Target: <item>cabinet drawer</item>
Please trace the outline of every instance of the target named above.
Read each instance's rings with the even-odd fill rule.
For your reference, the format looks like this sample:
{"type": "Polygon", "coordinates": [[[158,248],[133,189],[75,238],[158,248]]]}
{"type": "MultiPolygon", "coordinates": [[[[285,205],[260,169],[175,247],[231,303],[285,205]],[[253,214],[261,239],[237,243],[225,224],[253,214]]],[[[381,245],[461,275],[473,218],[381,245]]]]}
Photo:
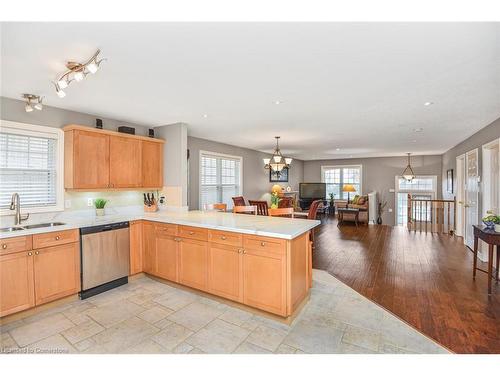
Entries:
{"type": "Polygon", "coordinates": [[[208,235],[208,240],[211,242],[221,244],[230,245],[238,247],[241,247],[243,242],[243,236],[241,233],[237,233],[225,231],[213,230],[209,230],[208,235]]]}
{"type": "Polygon", "coordinates": [[[243,238],[243,246],[245,249],[270,252],[277,254],[285,254],[286,250],[286,240],[269,237],[250,235],[245,235],[243,238]]]}
{"type": "Polygon", "coordinates": [[[208,229],[186,226],[179,226],[179,236],[181,237],[203,241],[208,241],[208,229]]]}
{"type": "Polygon", "coordinates": [[[32,247],[32,236],[18,236],[20,237],[15,237],[3,239],[0,240],[0,255],[2,255],[19,252],[26,250],[30,250],[32,247]]]}
{"type": "Polygon", "coordinates": [[[57,245],[80,241],[79,240],[79,234],[77,229],[73,229],[71,230],[59,231],[41,234],[33,235],[33,248],[37,249],[57,245]]]}
{"type": "Polygon", "coordinates": [[[173,224],[155,224],[155,234],[160,235],[169,235],[173,236],[177,235],[178,231],[178,226],[173,224]]]}

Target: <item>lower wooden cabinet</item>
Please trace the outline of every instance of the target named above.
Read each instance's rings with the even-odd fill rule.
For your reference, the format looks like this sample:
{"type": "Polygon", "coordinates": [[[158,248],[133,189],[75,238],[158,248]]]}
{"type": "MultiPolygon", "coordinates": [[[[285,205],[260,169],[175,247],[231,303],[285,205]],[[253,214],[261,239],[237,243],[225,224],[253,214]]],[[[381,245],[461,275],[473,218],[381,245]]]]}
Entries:
{"type": "Polygon", "coordinates": [[[179,253],[179,282],[185,285],[202,290],[208,290],[208,242],[203,241],[180,238],[178,239],[179,253]]]}
{"type": "Polygon", "coordinates": [[[156,244],[155,227],[154,223],[149,222],[145,221],[142,226],[143,240],[143,252],[144,256],[143,263],[143,271],[147,273],[155,275],[156,273],[156,244]]]}
{"type": "Polygon", "coordinates": [[[80,283],[79,242],[49,247],[38,250],[33,250],[34,263],[35,299],[36,305],[42,304],[48,302],[70,295],[77,293],[79,290],[80,283]]]}
{"type": "Polygon", "coordinates": [[[245,249],[243,255],[243,303],[267,311],[280,315],[286,315],[286,256],[284,255],[253,250],[245,249]]]}
{"type": "Polygon", "coordinates": [[[177,282],[179,281],[178,264],[178,238],[169,235],[157,234],[156,241],[156,269],[155,274],[160,277],[164,278],[171,281],[177,282]]]}
{"type": "Polygon", "coordinates": [[[242,267],[243,261],[241,248],[225,245],[215,243],[211,243],[209,247],[208,272],[209,279],[208,284],[208,292],[239,302],[243,302],[243,278],[242,267]]]}
{"type": "Polygon", "coordinates": [[[0,317],[5,316],[20,311],[25,310],[35,305],[35,300],[33,276],[33,250],[0,256],[0,317]]]}
{"type": "Polygon", "coordinates": [[[130,265],[129,274],[131,275],[136,274],[143,271],[143,225],[142,221],[132,221],[129,226],[130,240],[130,265]]]}

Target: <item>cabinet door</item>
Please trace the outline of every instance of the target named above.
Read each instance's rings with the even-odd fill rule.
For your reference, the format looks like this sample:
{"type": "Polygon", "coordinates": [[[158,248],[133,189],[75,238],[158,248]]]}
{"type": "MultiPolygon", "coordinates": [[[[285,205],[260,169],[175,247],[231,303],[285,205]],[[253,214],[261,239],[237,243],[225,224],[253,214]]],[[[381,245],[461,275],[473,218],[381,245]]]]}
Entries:
{"type": "Polygon", "coordinates": [[[211,243],[209,249],[209,268],[208,273],[209,277],[208,292],[236,301],[242,302],[243,291],[242,274],[242,259],[241,248],[211,243]]]}
{"type": "Polygon", "coordinates": [[[38,250],[34,250],[34,267],[35,289],[35,300],[37,305],[77,293],[80,289],[80,269],[79,242],[49,247],[38,250]]]}
{"type": "Polygon", "coordinates": [[[145,221],[143,224],[143,243],[144,249],[143,268],[144,272],[155,275],[156,271],[156,248],[155,227],[153,223],[145,221]]]}
{"type": "Polygon", "coordinates": [[[178,243],[179,245],[179,282],[197,289],[207,290],[208,284],[208,247],[207,242],[181,238],[178,243]]]}
{"type": "Polygon", "coordinates": [[[29,251],[0,256],[0,317],[4,316],[33,307],[35,303],[33,272],[33,252],[29,251]]]}
{"type": "Polygon", "coordinates": [[[286,256],[268,252],[245,249],[243,256],[243,297],[244,303],[254,307],[280,315],[286,316],[286,256]]]}
{"type": "Polygon", "coordinates": [[[178,242],[176,238],[172,236],[164,235],[157,234],[156,241],[156,272],[157,276],[176,282],[178,281],[178,242]]]}
{"type": "Polygon", "coordinates": [[[142,141],[137,139],[117,136],[111,136],[110,141],[109,164],[110,182],[111,188],[118,188],[141,187],[141,181],[142,177],[141,168],[142,161],[141,157],[142,141]]]}
{"type": "Polygon", "coordinates": [[[109,137],[108,135],[78,130],[74,130],[73,135],[73,160],[71,173],[73,174],[73,186],[66,186],[77,189],[84,188],[108,188],[110,183],[109,178],[109,137]]]}
{"type": "Polygon", "coordinates": [[[163,143],[155,142],[142,141],[142,187],[152,188],[155,187],[159,188],[163,187],[163,143]]]}
{"type": "Polygon", "coordinates": [[[130,270],[129,274],[132,275],[143,271],[143,228],[142,221],[132,221],[129,228],[130,232],[130,270]]]}

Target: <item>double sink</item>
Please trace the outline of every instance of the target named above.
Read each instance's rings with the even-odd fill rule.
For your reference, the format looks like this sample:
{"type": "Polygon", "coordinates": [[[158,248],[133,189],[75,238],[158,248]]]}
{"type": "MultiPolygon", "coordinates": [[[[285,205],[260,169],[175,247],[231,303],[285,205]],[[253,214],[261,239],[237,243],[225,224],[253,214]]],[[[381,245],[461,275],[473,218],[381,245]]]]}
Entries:
{"type": "Polygon", "coordinates": [[[59,222],[50,222],[48,223],[44,223],[36,224],[21,226],[16,226],[10,227],[0,228],[0,232],[9,232],[20,231],[29,229],[33,229],[51,227],[63,225],[65,225],[65,223],[59,222]]]}

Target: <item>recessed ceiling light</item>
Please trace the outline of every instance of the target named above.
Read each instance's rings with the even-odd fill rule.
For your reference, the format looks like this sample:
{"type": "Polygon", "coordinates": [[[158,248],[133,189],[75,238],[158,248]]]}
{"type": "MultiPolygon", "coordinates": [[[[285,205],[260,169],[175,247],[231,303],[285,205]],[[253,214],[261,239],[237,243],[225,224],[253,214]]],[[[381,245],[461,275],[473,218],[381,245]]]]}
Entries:
{"type": "Polygon", "coordinates": [[[336,148],[336,151],[340,151],[341,149],[340,148],[336,148]]]}
{"type": "Polygon", "coordinates": [[[425,101],[424,106],[430,106],[434,104],[433,102],[429,101],[427,102],[426,103],[425,101]]]}
{"type": "Polygon", "coordinates": [[[276,100],[274,103],[277,105],[284,103],[283,102],[279,100],[276,100]]]}
{"type": "Polygon", "coordinates": [[[204,119],[205,118],[208,118],[208,114],[203,114],[204,119]]]}
{"type": "Polygon", "coordinates": [[[417,133],[422,132],[424,129],[421,127],[417,128],[414,128],[413,131],[417,133]]]}
{"type": "Polygon", "coordinates": [[[413,140],[410,142],[415,143],[417,142],[417,140],[413,140]]]}

